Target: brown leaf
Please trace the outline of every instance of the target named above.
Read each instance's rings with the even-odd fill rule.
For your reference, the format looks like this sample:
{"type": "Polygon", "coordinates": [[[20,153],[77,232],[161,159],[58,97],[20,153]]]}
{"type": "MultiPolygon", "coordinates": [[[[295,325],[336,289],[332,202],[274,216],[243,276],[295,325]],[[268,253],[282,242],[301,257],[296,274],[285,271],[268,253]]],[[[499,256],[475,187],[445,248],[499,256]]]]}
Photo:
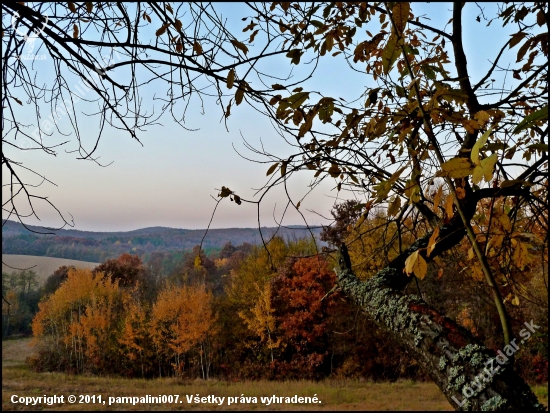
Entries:
{"type": "Polygon", "coordinates": [[[245,55],[248,53],[248,49],[246,45],[243,43],[236,40],[231,39],[230,41],[235,47],[236,48],[242,51],[245,55]]]}
{"type": "Polygon", "coordinates": [[[202,47],[198,41],[195,41],[193,47],[194,52],[199,55],[200,55],[204,52],[203,51],[202,47]]]}
{"type": "Polygon", "coordinates": [[[77,25],[75,24],[73,24],[73,38],[76,39],[78,38],[79,33],[79,29],[77,25]]]}
{"type": "Polygon", "coordinates": [[[162,27],[158,29],[155,34],[156,34],[157,37],[160,36],[165,33],[167,29],[170,25],[170,23],[165,23],[165,24],[161,26],[162,27]]]}
{"type": "Polygon", "coordinates": [[[399,34],[402,34],[406,26],[409,16],[410,6],[409,2],[396,2],[395,6],[394,6],[392,11],[393,17],[393,21],[396,29],[399,34]]]}
{"type": "Polygon", "coordinates": [[[69,10],[73,13],[76,13],[76,8],[73,2],[68,2],[68,6],[69,10]]]}
{"type": "Polygon", "coordinates": [[[228,118],[230,115],[231,105],[231,101],[230,101],[227,107],[225,114],[225,118],[228,118]]]}
{"type": "Polygon", "coordinates": [[[86,3],[86,8],[88,13],[91,13],[93,9],[93,3],[91,2],[86,2],[85,5],[86,3]]]}
{"type": "Polygon", "coordinates": [[[228,74],[226,84],[228,89],[230,89],[233,87],[235,78],[235,70],[233,69],[232,68],[228,74]]]}
{"type": "Polygon", "coordinates": [[[268,176],[272,174],[276,169],[278,167],[279,163],[274,163],[276,164],[271,165],[266,174],[266,176],[268,176]]]}
{"type": "Polygon", "coordinates": [[[238,88],[235,95],[235,99],[236,105],[239,105],[242,101],[244,97],[245,89],[247,87],[247,83],[243,81],[238,87],[238,88]]]}
{"type": "Polygon", "coordinates": [[[220,197],[226,197],[234,193],[232,191],[228,188],[224,186],[222,186],[220,193],[217,195],[220,197]]]}
{"type": "Polygon", "coordinates": [[[470,119],[465,119],[461,121],[461,122],[465,128],[470,134],[474,134],[476,130],[479,130],[481,126],[477,121],[470,119]]]}
{"type": "Polygon", "coordinates": [[[518,44],[527,34],[526,32],[520,32],[513,34],[509,46],[509,48],[511,48],[518,44]]]}

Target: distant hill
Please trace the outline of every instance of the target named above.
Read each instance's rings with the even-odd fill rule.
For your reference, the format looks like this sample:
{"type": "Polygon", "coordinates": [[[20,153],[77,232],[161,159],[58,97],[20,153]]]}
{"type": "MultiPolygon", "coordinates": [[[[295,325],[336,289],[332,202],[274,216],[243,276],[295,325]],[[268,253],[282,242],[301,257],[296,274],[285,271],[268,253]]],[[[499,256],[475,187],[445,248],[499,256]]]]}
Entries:
{"type": "MultiPolygon", "coordinates": [[[[28,230],[20,223],[12,221],[6,221],[2,228],[2,253],[7,254],[41,256],[72,259],[90,262],[102,262],[110,258],[115,258],[124,253],[132,253],[145,257],[156,252],[178,252],[191,251],[195,245],[199,245],[206,230],[193,230],[162,227],[152,227],[123,232],[104,232],[82,231],[71,229],[54,230],[54,235],[38,234],[28,230]]],[[[209,229],[203,243],[203,250],[208,251],[220,249],[229,242],[236,246],[243,243],[260,244],[261,240],[258,228],[231,228],[229,229],[209,229]]],[[[286,239],[295,239],[310,236],[309,230],[302,226],[275,228],[262,227],[262,233],[265,239],[269,239],[274,233],[286,239]]],[[[43,233],[48,231],[45,227],[29,226],[31,230],[43,233]]],[[[318,238],[321,228],[312,229],[313,234],[318,238]]]]}
{"type": "Polygon", "coordinates": [[[44,282],[48,276],[52,274],[56,270],[63,265],[70,266],[72,265],[78,268],[93,268],[100,264],[96,263],[68,259],[48,257],[39,256],[19,255],[2,254],[2,272],[11,273],[18,270],[9,267],[24,269],[31,268],[38,276],[39,282],[44,282]]]}

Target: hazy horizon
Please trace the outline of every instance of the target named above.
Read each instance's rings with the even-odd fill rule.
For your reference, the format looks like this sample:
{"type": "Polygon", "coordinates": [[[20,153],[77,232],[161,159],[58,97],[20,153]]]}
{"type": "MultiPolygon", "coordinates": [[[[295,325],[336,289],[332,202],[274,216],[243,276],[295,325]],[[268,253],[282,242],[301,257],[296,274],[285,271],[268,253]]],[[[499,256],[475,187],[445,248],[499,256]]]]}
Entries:
{"type": "MultiPolygon", "coordinates": [[[[6,156],[20,159],[26,167],[34,168],[57,186],[47,183],[33,189],[35,194],[47,197],[69,221],[74,218],[74,229],[86,231],[124,231],[157,226],[187,229],[206,229],[216,206],[215,198],[223,185],[230,188],[244,200],[257,201],[256,190],[267,183],[266,171],[277,160],[258,155],[247,149],[246,143],[282,159],[292,154],[294,148],[277,134],[268,119],[246,104],[234,107],[225,127],[223,120],[223,109],[216,105],[215,99],[194,99],[185,117],[185,130],[168,116],[164,116],[155,124],[137,132],[141,144],[113,128],[103,130],[96,155],[100,164],[110,166],[102,167],[93,162],[77,161],[74,152],[76,141],[74,135],[64,136],[70,129],[66,117],[56,120],[62,134],[53,129],[51,136],[43,136],[45,144],[54,145],[69,139],[69,143],[59,149],[55,157],[38,150],[21,151],[5,147],[6,156]],[[242,157],[253,158],[258,162],[251,162],[242,157]]],[[[262,200],[259,213],[261,226],[306,225],[316,226],[329,224],[330,212],[335,203],[356,195],[335,190],[338,181],[330,177],[308,195],[310,183],[315,171],[308,171],[292,174],[286,189],[296,204],[300,200],[299,213],[291,205],[283,215],[287,201],[285,187],[276,187],[262,200]]],[[[370,75],[347,70],[344,59],[321,59],[315,76],[303,85],[308,90],[322,90],[324,94],[353,100],[367,88],[376,86],[370,75]],[[345,78],[330,82],[338,73],[346,73],[345,78]]],[[[498,52],[492,49],[492,38],[508,36],[511,29],[492,26],[480,29],[487,35],[480,39],[464,31],[464,45],[468,56],[476,57],[468,62],[473,78],[477,79],[498,52]]],[[[239,206],[225,197],[218,207],[211,224],[211,228],[254,228],[258,226],[258,205],[244,202],[239,206]]],[[[214,6],[227,18],[227,29],[240,34],[244,25],[240,18],[250,14],[241,3],[218,3],[214,6]]],[[[452,15],[447,3],[415,3],[413,10],[418,17],[429,10],[439,16],[432,24],[443,29],[452,15]]],[[[257,63],[269,66],[283,77],[292,71],[293,81],[309,68],[307,64],[292,66],[286,57],[257,63]]],[[[41,220],[25,219],[25,224],[58,227],[63,223],[52,209],[37,201],[37,213],[41,220]]],[[[84,116],[80,125],[84,147],[93,146],[99,130],[98,119],[84,116]]],[[[39,82],[52,77],[51,61],[35,61],[39,82]]],[[[474,20],[480,10],[472,4],[464,9],[464,21],[486,26],[474,20]]],[[[143,98],[150,106],[160,91],[146,84],[142,89],[143,98]]],[[[78,109],[83,113],[92,111],[93,103],[83,102],[78,109]]],[[[36,186],[42,178],[29,174],[23,177],[36,186]]],[[[68,85],[79,83],[67,74],[68,85]]],[[[498,83],[502,80],[502,73],[494,73],[498,83]]],[[[28,214],[30,210],[20,209],[20,215],[28,214]]],[[[483,6],[489,9],[496,6],[490,3],[483,6]]],[[[505,50],[504,54],[514,54],[514,50],[505,50]]],[[[24,117],[25,106],[18,108],[24,117]]],[[[227,96],[234,94],[234,90],[227,90],[227,96]]],[[[45,105],[45,115],[51,110],[45,105]]],[[[38,39],[36,50],[40,52],[38,39]]]]}

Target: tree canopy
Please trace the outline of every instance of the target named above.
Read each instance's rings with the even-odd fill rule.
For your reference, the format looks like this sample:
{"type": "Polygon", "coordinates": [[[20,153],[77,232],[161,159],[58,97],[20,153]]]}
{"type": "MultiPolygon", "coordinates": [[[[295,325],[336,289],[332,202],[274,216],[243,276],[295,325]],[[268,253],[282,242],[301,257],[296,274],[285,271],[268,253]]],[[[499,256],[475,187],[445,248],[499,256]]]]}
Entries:
{"type": "MultiPolygon", "coordinates": [[[[338,276],[342,289],[421,360],[450,401],[467,396],[461,408],[534,408],[533,395],[509,367],[497,374],[474,395],[464,394],[464,383],[473,380],[491,355],[465,332],[424,303],[401,293],[413,278],[425,279],[429,263],[446,254],[466,237],[469,243],[470,269],[489,290],[499,316],[504,346],[513,338],[507,307],[523,293],[514,276],[542,256],[541,269],[535,276],[546,277],[545,263],[548,228],[548,4],[544,2],[486,5],[460,2],[449,3],[452,18],[440,24],[437,16],[419,15],[416,2],[247,3],[249,14],[242,19],[242,31],[231,32],[214,4],[173,3],[13,3],[3,4],[2,111],[2,169],[10,177],[3,205],[5,215],[25,220],[26,210],[47,199],[34,194],[31,184],[22,177],[30,171],[46,179],[40,171],[22,163],[24,150],[41,150],[54,156],[57,148],[45,145],[43,137],[55,133],[76,137],[78,158],[100,162],[93,156],[105,128],[121,129],[138,141],[141,129],[167,115],[184,127],[187,107],[212,96],[218,103],[222,119],[231,127],[230,114],[245,102],[272,122],[275,131],[295,150],[291,156],[281,157],[250,146],[268,164],[266,184],[255,199],[250,199],[238,188],[221,187],[218,197],[260,204],[265,194],[277,185],[285,185],[299,171],[312,171],[312,189],[324,180],[334,180],[334,190],[357,201],[352,212],[361,216],[345,229],[355,237],[333,240],[341,255],[338,276]],[[358,282],[347,251],[362,239],[362,224],[371,214],[381,216],[380,227],[393,234],[393,241],[386,243],[384,266],[366,282],[358,282]],[[510,36],[494,38],[486,72],[473,75],[472,66],[478,66],[464,46],[464,33],[492,25],[510,28],[510,36]],[[342,73],[318,81],[311,87],[319,66],[327,59],[343,59],[350,73],[360,74],[368,86],[357,85],[355,98],[344,100],[331,92],[342,73]],[[36,53],[46,53],[53,74],[43,85],[34,59],[25,59],[24,49],[35,40],[36,53]],[[153,111],[141,94],[150,84],[161,85],[167,91],[153,111]],[[81,116],[96,116],[100,123],[93,141],[77,127],[81,116]],[[77,99],[95,103],[97,112],[84,114],[75,109],[77,99]],[[61,113],[70,119],[72,131],[61,130],[56,122],[61,113]],[[279,65],[282,57],[299,76],[280,74],[279,65]],[[465,9],[478,8],[478,18],[466,20],[465,9]],[[508,297],[503,297],[503,287],[516,284],[508,297]],[[17,144],[23,138],[32,144],[26,148],[17,144]],[[48,121],[44,111],[53,113],[48,121]]],[[[288,197],[288,206],[299,210],[301,201],[288,197]]]]}

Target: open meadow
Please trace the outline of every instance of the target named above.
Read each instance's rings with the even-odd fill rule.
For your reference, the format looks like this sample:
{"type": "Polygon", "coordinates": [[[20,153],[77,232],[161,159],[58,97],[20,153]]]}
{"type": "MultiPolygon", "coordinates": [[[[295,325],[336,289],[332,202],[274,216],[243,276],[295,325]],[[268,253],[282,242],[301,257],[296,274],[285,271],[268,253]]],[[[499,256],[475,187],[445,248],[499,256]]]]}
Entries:
{"type": "MultiPolygon", "coordinates": [[[[34,373],[24,363],[24,359],[33,353],[29,345],[31,338],[2,341],[2,410],[9,410],[165,410],[169,409],[184,410],[454,410],[434,384],[409,381],[400,381],[393,383],[378,383],[347,380],[328,380],[320,382],[305,381],[293,382],[258,381],[237,382],[211,381],[184,381],[172,378],[148,380],[105,377],[77,376],[58,373],[34,373]],[[109,406],[109,397],[143,397],[147,395],[180,395],[178,403],[113,404],[109,406]],[[260,400],[261,396],[274,396],[284,397],[293,395],[312,397],[316,395],[321,402],[317,404],[297,404],[275,403],[267,405],[260,400]],[[50,405],[40,404],[33,406],[10,402],[13,395],[29,397],[64,395],[64,402],[50,405]],[[221,406],[211,403],[187,403],[186,395],[214,396],[226,398],[221,406]],[[101,395],[103,403],[67,403],[68,395],[101,395]],[[228,406],[228,397],[240,398],[241,395],[258,398],[257,403],[234,403],[228,406]]],[[[547,405],[548,400],[547,386],[535,386],[534,390],[541,402],[547,405]]]]}
{"type": "Polygon", "coordinates": [[[29,269],[33,271],[37,274],[37,280],[41,285],[46,281],[47,277],[51,275],[55,271],[62,266],[74,266],[80,268],[88,268],[92,269],[99,265],[99,263],[68,259],[42,256],[23,255],[11,254],[2,254],[2,272],[5,273],[19,272],[14,268],[21,269],[29,269]]]}

